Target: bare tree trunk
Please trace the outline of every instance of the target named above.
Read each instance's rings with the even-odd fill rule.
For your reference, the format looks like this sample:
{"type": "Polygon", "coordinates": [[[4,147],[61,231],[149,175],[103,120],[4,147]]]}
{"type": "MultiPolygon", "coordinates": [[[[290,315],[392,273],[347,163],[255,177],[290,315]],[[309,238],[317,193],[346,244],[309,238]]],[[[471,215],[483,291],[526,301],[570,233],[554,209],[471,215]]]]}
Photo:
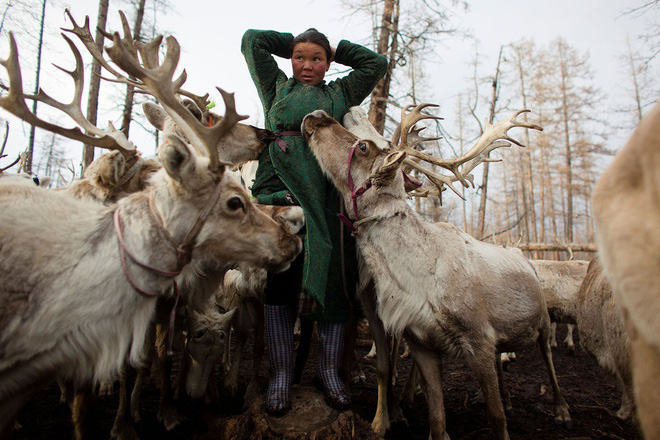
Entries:
{"type": "Polygon", "coordinates": [[[396,60],[398,45],[399,0],[385,0],[377,49],[378,54],[387,56],[389,61],[388,68],[384,77],[376,86],[372,92],[369,111],[369,120],[379,133],[383,134],[385,126],[387,104],[393,72],[396,64],[396,60]]]}
{"type": "Polygon", "coordinates": [[[637,67],[634,60],[632,48],[630,44],[630,41],[627,37],[628,58],[629,66],[632,78],[633,86],[633,90],[635,98],[635,102],[636,106],[635,108],[637,117],[637,123],[638,125],[642,118],[642,106],[640,94],[640,86],[639,84],[637,67]]]}
{"type": "MultiPolygon", "coordinates": [[[[121,127],[120,130],[126,135],[127,139],[129,135],[130,124],[132,119],[132,113],[134,97],[134,87],[130,85],[127,85],[127,89],[125,97],[124,108],[121,127]]],[[[135,41],[139,41],[141,33],[142,24],[144,16],[146,0],[140,0],[137,9],[133,32],[133,38],[135,41]]]]}
{"type": "MultiPolygon", "coordinates": [[[[47,0],[43,0],[42,7],[42,11],[39,34],[37,57],[36,78],[35,82],[34,95],[38,93],[40,86],[40,77],[43,42],[44,27],[46,7],[47,0]]],[[[27,173],[31,173],[35,139],[35,126],[31,125],[26,159],[23,166],[23,171],[27,173]]],[[[32,112],[36,117],[37,113],[37,107],[38,101],[33,99],[32,112]]]]}
{"type": "Polygon", "coordinates": [[[562,105],[561,113],[564,132],[565,161],[566,171],[565,179],[566,191],[566,226],[565,237],[568,242],[573,242],[573,193],[572,170],[572,153],[571,142],[569,132],[569,115],[567,93],[567,75],[565,54],[562,46],[560,44],[559,49],[561,83],[562,105]]]}
{"type": "MultiPolygon", "coordinates": [[[[524,164],[526,169],[524,173],[527,183],[531,229],[532,240],[536,242],[538,239],[537,222],[535,206],[535,200],[533,176],[532,157],[532,147],[529,134],[529,129],[525,128],[524,132],[525,138],[525,145],[528,147],[524,153],[526,160],[524,164]]],[[[526,88],[525,74],[520,56],[518,59],[518,70],[520,82],[520,90],[523,103],[523,108],[528,108],[526,88]]],[[[527,123],[527,113],[523,113],[523,120],[527,123]]]]}
{"type": "MultiPolygon", "coordinates": [[[[479,208],[477,232],[476,236],[480,237],[484,235],[486,210],[489,163],[485,161],[483,168],[483,175],[481,189],[481,198],[479,208]]],[[[489,117],[489,122],[492,123],[494,119],[496,104],[498,96],[498,84],[500,68],[500,64],[502,56],[503,46],[500,49],[496,71],[492,86],[492,95],[490,112],[489,117]]]]}
{"type": "MultiPolygon", "coordinates": [[[[99,102],[101,65],[98,61],[93,60],[92,65],[92,70],[90,76],[90,87],[88,95],[87,110],[87,118],[93,125],[97,125],[98,100],[99,102]]],[[[99,51],[103,52],[103,47],[104,37],[102,31],[104,31],[106,26],[109,6],[109,0],[100,0],[97,21],[97,28],[95,36],[95,42],[99,51]]],[[[94,146],[88,145],[83,146],[83,172],[94,159],[94,146]]]]}

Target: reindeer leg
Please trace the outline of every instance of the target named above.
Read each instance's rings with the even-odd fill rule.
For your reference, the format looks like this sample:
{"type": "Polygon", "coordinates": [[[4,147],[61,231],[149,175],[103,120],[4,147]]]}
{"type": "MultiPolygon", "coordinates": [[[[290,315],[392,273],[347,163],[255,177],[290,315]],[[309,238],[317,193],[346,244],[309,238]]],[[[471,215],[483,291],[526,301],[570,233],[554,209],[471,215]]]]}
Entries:
{"type": "Polygon", "coordinates": [[[555,424],[563,424],[565,427],[570,429],[572,425],[568,406],[564,399],[559,387],[552,359],[551,349],[549,343],[549,337],[547,327],[546,330],[541,329],[538,339],[538,344],[549,375],[550,381],[552,385],[554,397],[554,404],[555,424]]]}
{"type": "Polygon", "coordinates": [[[382,322],[377,315],[376,306],[375,286],[371,278],[358,293],[361,302],[365,313],[376,349],[376,369],[378,392],[377,409],[371,426],[377,436],[384,436],[386,432],[391,426],[390,415],[393,415],[395,420],[405,422],[405,418],[394,396],[391,378],[391,369],[390,344],[382,322]]]}
{"type": "Polygon", "coordinates": [[[570,354],[574,354],[575,352],[575,346],[573,336],[574,328],[574,324],[567,324],[567,335],[563,342],[565,343],[570,354]]]}
{"type": "Polygon", "coordinates": [[[428,405],[430,433],[429,438],[435,440],[446,440],[450,438],[446,432],[446,422],[442,389],[442,383],[440,362],[436,354],[422,349],[409,341],[411,351],[418,366],[426,396],[428,405]]]}
{"type": "Polygon", "coordinates": [[[415,362],[413,361],[409,375],[401,394],[400,399],[401,402],[406,404],[412,406],[417,389],[419,380],[419,370],[415,362]]]}
{"type": "Polygon", "coordinates": [[[159,374],[161,386],[158,412],[157,419],[162,422],[167,431],[171,431],[180,424],[183,418],[176,408],[174,402],[174,391],[171,381],[172,359],[167,352],[169,328],[169,324],[160,322],[156,325],[157,331],[156,353],[155,360],[159,374]]]}
{"type": "Polygon", "coordinates": [[[375,415],[371,425],[375,434],[383,438],[386,432],[390,427],[388,404],[388,392],[391,385],[391,377],[388,351],[387,348],[389,345],[387,336],[383,327],[382,323],[368,312],[369,325],[376,347],[376,371],[378,395],[377,406],[375,415]]]}
{"type": "MultiPolygon", "coordinates": [[[[97,411],[97,396],[90,384],[83,384],[82,386],[76,387],[75,392],[72,398],[71,403],[72,420],[74,427],[74,436],[76,440],[81,440],[87,438],[97,438],[101,436],[99,431],[97,411]]],[[[71,386],[71,382],[66,384],[71,386]]]]}
{"type": "Polygon", "coordinates": [[[550,338],[549,343],[551,348],[557,348],[558,346],[556,339],[556,333],[557,323],[553,321],[551,323],[550,338]]]}
{"type": "Polygon", "coordinates": [[[241,360],[243,351],[246,343],[247,335],[242,332],[235,331],[236,341],[235,352],[233,361],[227,374],[224,381],[224,392],[229,398],[233,399],[236,397],[238,389],[238,379],[241,360]]]}
{"type": "Polygon", "coordinates": [[[246,390],[244,398],[244,408],[251,404],[257,397],[259,393],[259,375],[265,350],[264,337],[264,312],[263,303],[259,303],[256,308],[256,315],[257,321],[255,325],[254,336],[253,361],[253,370],[250,382],[246,390]]]}
{"type": "Polygon", "coordinates": [[[111,432],[111,438],[121,440],[135,440],[139,439],[135,425],[130,414],[130,405],[128,391],[132,384],[134,384],[137,372],[135,368],[127,364],[121,374],[119,392],[119,404],[111,432]]]}
{"type": "Polygon", "coordinates": [[[507,416],[512,416],[512,405],[510,395],[506,387],[504,379],[504,372],[503,368],[502,359],[499,353],[496,356],[496,362],[498,377],[498,382],[500,390],[502,400],[504,401],[504,411],[507,416]]]}
{"type": "Polygon", "coordinates": [[[476,347],[474,355],[470,356],[466,359],[468,364],[475,374],[480,385],[486,405],[487,416],[489,423],[493,428],[498,439],[501,440],[508,440],[509,437],[506,426],[506,421],[498,384],[498,367],[501,365],[498,359],[499,355],[494,347],[483,345],[476,347]]]}

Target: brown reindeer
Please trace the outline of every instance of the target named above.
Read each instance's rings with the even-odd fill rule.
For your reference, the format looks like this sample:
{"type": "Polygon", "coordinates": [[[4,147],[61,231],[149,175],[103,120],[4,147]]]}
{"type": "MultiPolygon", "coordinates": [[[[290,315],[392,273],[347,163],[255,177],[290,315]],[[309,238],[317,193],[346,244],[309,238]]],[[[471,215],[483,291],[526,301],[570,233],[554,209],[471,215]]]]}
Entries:
{"type": "Polygon", "coordinates": [[[547,367],[555,398],[555,421],[571,425],[568,407],[562,396],[556,379],[549,342],[550,320],[538,279],[528,260],[512,251],[478,241],[449,224],[431,224],[423,221],[406,202],[402,162],[421,171],[440,189],[444,183],[454,190],[452,182],[469,185],[469,173],[492,149],[510,144],[497,139],[518,143],[506,134],[511,127],[541,128],[535,125],[517,121],[514,116],[493,126],[488,125],[484,134],[473,148],[460,158],[449,160],[431,157],[410,147],[407,137],[417,121],[430,117],[420,112],[427,104],[402,115],[400,132],[392,150],[384,152],[368,140],[360,140],[323,112],[313,112],[304,119],[301,130],[320,165],[343,196],[356,232],[358,246],[374,279],[377,298],[377,312],[387,331],[406,338],[422,376],[427,397],[432,439],[446,438],[444,409],[438,357],[444,354],[461,355],[474,371],[485,395],[488,419],[501,440],[508,437],[496,370],[496,353],[524,343],[537,342],[547,367]],[[454,176],[444,176],[427,169],[415,161],[406,159],[407,155],[450,169],[454,176]]]}
{"type": "Polygon", "coordinates": [[[580,344],[583,349],[592,355],[603,369],[614,375],[622,393],[622,404],[616,415],[620,418],[625,420],[634,415],[634,407],[635,403],[632,384],[632,374],[630,362],[630,342],[626,333],[620,308],[612,292],[611,286],[605,276],[600,260],[598,255],[591,260],[588,266],[587,272],[577,294],[576,310],[576,317],[580,330],[580,344]]]}
{"type": "Polygon", "coordinates": [[[660,270],[660,235],[658,229],[660,217],[660,105],[656,103],[651,113],[644,117],[624,147],[616,156],[597,182],[592,195],[592,202],[596,232],[596,238],[605,274],[611,284],[617,304],[621,307],[632,354],[632,375],[638,416],[645,438],[650,439],[660,438],[660,270]]]}

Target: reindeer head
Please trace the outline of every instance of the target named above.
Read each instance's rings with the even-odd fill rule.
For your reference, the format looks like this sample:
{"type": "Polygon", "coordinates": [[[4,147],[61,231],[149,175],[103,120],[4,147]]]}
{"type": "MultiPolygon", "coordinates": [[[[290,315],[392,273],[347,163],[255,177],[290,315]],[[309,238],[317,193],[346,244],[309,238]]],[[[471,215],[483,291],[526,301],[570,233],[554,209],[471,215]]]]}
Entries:
{"type": "Polygon", "coordinates": [[[236,309],[223,313],[217,310],[213,297],[204,312],[200,314],[190,307],[186,307],[186,355],[187,373],[185,379],[185,390],[187,395],[194,399],[204,397],[210,376],[214,371],[215,365],[222,355],[225,347],[225,341],[229,336],[231,322],[235,313],[236,309]]]}
{"type": "MultiPolygon", "coordinates": [[[[493,161],[487,155],[496,148],[507,147],[512,143],[524,146],[508,135],[508,130],[515,127],[542,130],[541,126],[525,121],[517,121],[516,117],[530,110],[519,110],[509,117],[493,125],[486,120],[485,131],[472,148],[460,157],[448,159],[435,157],[415,148],[423,142],[439,139],[422,137],[418,134],[425,128],[417,128],[415,123],[427,119],[443,119],[423,112],[424,108],[436,105],[425,103],[415,106],[411,105],[402,110],[401,121],[389,143],[372,130],[363,126],[368,123],[359,108],[353,108],[343,119],[353,132],[377,140],[381,153],[374,151],[376,143],[361,139],[357,142],[357,137],[350,133],[322,111],[313,112],[305,117],[301,129],[321,166],[345,197],[350,196],[351,202],[365,190],[360,190],[361,185],[374,186],[378,188],[399,188],[396,172],[401,163],[424,174],[436,188],[422,188],[410,193],[411,195],[426,196],[430,194],[439,195],[445,185],[461,197],[460,193],[452,184],[457,182],[466,187],[472,185],[471,171],[481,163],[493,161]],[[453,175],[442,175],[431,167],[438,167],[449,171],[453,175]],[[351,187],[350,177],[354,181],[358,191],[351,187]],[[380,163],[375,159],[386,156],[380,163]],[[351,173],[347,172],[350,164],[351,173]],[[421,164],[427,163],[431,168],[421,164]]],[[[411,190],[413,186],[408,185],[407,190],[411,190]]],[[[401,193],[392,193],[400,197],[401,193]]]]}
{"type": "Polygon", "coordinates": [[[398,170],[406,154],[399,152],[392,153],[378,147],[373,141],[359,139],[323,111],[318,110],[304,117],[301,130],[312,151],[316,157],[321,168],[342,194],[347,207],[353,206],[353,200],[358,197],[360,207],[369,205],[380,196],[384,194],[392,194],[399,198],[405,197],[403,174],[398,170]]]}
{"type": "Polygon", "coordinates": [[[198,228],[191,257],[219,267],[231,262],[243,261],[275,272],[285,270],[299,253],[302,247],[300,239],[279,224],[268,215],[257,208],[235,175],[221,166],[215,169],[210,158],[200,155],[185,142],[175,135],[168,134],[161,148],[161,161],[164,168],[152,178],[152,189],[160,196],[156,199],[154,210],[158,212],[165,227],[169,230],[168,222],[179,225],[177,230],[171,231],[175,240],[180,243],[185,242],[193,229],[198,228]]]}
{"type": "MultiPolygon", "coordinates": [[[[251,160],[256,160],[265,147],[271,135],[270,131],[252,126],[247,124],[237,123],[226,136],[219,141],[217,146],[219,156],[223,162],[235,165],[251,160]]],[[[163,108],[155,103],[145,102],[142,108],[147,119],[156,129],[165,133],[173,133],[187,141],[185,134],[174,122],[163,108]]],[[[205,126],[210,127],[222,121],[222,116],[208,111],[206,108],[201,109],[197,103],[190,99],[182,99],[182,104],[189,110],[191,114],[205,126]]]]}

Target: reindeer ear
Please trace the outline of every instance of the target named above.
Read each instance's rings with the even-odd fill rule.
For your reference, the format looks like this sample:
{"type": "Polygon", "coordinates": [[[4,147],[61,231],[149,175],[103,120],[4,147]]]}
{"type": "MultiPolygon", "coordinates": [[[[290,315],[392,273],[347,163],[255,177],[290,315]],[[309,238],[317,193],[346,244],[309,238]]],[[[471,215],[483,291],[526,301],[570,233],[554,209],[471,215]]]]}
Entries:
{"type": "Polygon", "coordinates": [[[147,119],[157,130],[162,131],[164,130],[164,124],[167,119],[167,115],[162,107],[156,104],[149,102],[144,102],[142,105],[143,111],[147,119]]]}
{"type": "Polygon", "coordinates": [[[194,160],[191,152],[186,144],[177,136],[173,134],[167,134],[165,137],[164,142],[159,149],[159,155],[166,171],[173,179],[180,181],[186,170],[194,160]]]}
{"type": "Polygon", "coordinates": [[[237,308],[233,308],[226,312],[222,314],[221,313],[222,318],[223,326],[227,326],[230,325],[233,320],[235,314],[238,309],[237,308]]]}
{"type": "Polygon", "coordinates": [[[375,186],[385,186],[391,183],[400,168],[401,164],[406,157],[406,153],[402,151],[396,151],[398,152],[391,153],[386,156],[383,163],[374,175],[373,182],[375,186]]]}

